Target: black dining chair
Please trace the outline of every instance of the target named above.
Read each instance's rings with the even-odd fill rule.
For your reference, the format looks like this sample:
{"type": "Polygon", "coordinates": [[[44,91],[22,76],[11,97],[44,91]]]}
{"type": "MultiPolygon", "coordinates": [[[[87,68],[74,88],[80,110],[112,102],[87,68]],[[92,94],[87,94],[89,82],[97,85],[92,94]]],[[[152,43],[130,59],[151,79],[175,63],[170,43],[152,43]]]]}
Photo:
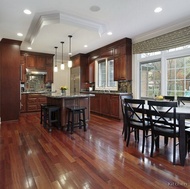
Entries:
{"type": "Polygon", "coordinates": [[[185,105],[185,101],[186,103],[189,102],[190,104],[190,97],[178,96],[177,97],[178,104],[180,107],[180,103],[181,104],[185,105]]]}
{"type": "Polygon", "coordinates": [[[124,99],[125,105],[125,113],[127,128],[127,144],[125,145],[129,146],[130,136],[132,132],[134,132],[135,138],[137,141],[138,143],[139,139],[139,130],[142,130],[143,132],[143,137],[142,135],[143,140],[142,145],[142,153],[144,153],[145,139],[146,138],[151,135],[148,135],[148,131],[150,130],[150,126],[149,121],[148,121],[146,116],[146,112],[144,108],[145,102],[145,100],[137,99],[124,99]]]}
{"type": "Polygon", "coordinates": [[[154,146],[155,147],[156,145],[156,149],[159,149],[159,136],[161,136],[173,138],[173,164],[175,164],[176,154],[176,146],[178,143],[177,139],[179,138],[179,127],[176,115],[176,112],[177,102],[163,101],[148,101],[149,109],[148,114],[150,118],[150,122],[152,135],[151,150],[150,156],[153,157],[154,146]]]}
{"type": "Polygon", "coordinates": [[[122,134],[124,135],[124,139],[126,142],[127,134],[127,127],[125,115],[125,104],[124,99],[132,99],[132,95],[120,95],[121,106],[123,118],[123,127],[122,134]]]}
{"type": "Polygon", "coordinates": [[[172,101],[174,101],[175,97],[173,96],[163,96],[165,100],[172,101]]]}

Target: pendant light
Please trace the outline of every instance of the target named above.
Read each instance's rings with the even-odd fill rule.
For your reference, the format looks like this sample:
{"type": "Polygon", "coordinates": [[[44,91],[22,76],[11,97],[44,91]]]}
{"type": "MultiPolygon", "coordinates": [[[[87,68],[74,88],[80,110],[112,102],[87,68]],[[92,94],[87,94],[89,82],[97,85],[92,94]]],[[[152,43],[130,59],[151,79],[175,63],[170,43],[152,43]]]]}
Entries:
{"type": "Polygon", "coordinates": [[[54,72],[58,72],[57,61],[57,48],[59,47],[54,47],[55,49],[55,61],[54,72]]]}
{"type": "Polygon", "coordinates": [[[64,42],[63,41],[61,42],[62,46],[62,62],[60,68],[61,70],[65,70],[64,69],[63,56],[63,46],[64,42]]]}
{"type": "Polygon", "coordinates": [[[69,39],[69,56],[68,67],[71,68],[72,66],[72,62],[70,58],[72,54],[71,49],[71,41],[72,35],[68,35],[69,39]]]}

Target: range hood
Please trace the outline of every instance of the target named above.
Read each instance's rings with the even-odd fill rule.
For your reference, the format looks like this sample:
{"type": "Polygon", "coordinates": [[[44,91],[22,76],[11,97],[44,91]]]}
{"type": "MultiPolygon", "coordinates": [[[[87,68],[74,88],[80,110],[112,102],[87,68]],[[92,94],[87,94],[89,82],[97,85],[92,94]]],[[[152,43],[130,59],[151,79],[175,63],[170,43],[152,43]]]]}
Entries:
{"type": "Polygon", "coordinates": [[[30,69],[26,68],[26,74],[29,75],[46,75],[47,73],[47,71],[43,70],[34,69],[30,69]]]}

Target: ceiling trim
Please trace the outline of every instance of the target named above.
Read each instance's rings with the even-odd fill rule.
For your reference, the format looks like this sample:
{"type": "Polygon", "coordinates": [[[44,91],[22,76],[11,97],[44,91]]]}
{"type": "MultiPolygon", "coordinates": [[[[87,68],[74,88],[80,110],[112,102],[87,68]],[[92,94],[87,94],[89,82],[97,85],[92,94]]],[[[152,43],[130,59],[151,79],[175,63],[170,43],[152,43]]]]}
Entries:
{"type": "Polygon", "coordinates": [[[97,31],[100,37],[107,31],[106,28],[107,27],[103,24],[99,23],[89,20],[71,15],[65,13],[57,12],[51,12],[47,13],[47,12],[45,13],[40,13],[36,14],[30,26],[27,34],[25,40],[26,43],[32,44],[40,31],[41,28],[47,25],[49,25],[57,23],[64,23],[80,27],[88,29],[97,31]]]}

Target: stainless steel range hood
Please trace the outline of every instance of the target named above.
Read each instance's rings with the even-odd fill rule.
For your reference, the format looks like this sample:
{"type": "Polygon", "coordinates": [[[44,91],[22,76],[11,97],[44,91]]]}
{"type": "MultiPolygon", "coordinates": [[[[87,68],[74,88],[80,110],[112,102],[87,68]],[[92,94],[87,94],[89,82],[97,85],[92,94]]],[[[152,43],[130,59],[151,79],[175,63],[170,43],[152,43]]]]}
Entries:
{"type": "Polygon", "coordinates": [[[30,69],[26,68],[26,74],[29,75],[46,75],[47,73],[47,71],[43,70],[34,69],[30,69]]]}

